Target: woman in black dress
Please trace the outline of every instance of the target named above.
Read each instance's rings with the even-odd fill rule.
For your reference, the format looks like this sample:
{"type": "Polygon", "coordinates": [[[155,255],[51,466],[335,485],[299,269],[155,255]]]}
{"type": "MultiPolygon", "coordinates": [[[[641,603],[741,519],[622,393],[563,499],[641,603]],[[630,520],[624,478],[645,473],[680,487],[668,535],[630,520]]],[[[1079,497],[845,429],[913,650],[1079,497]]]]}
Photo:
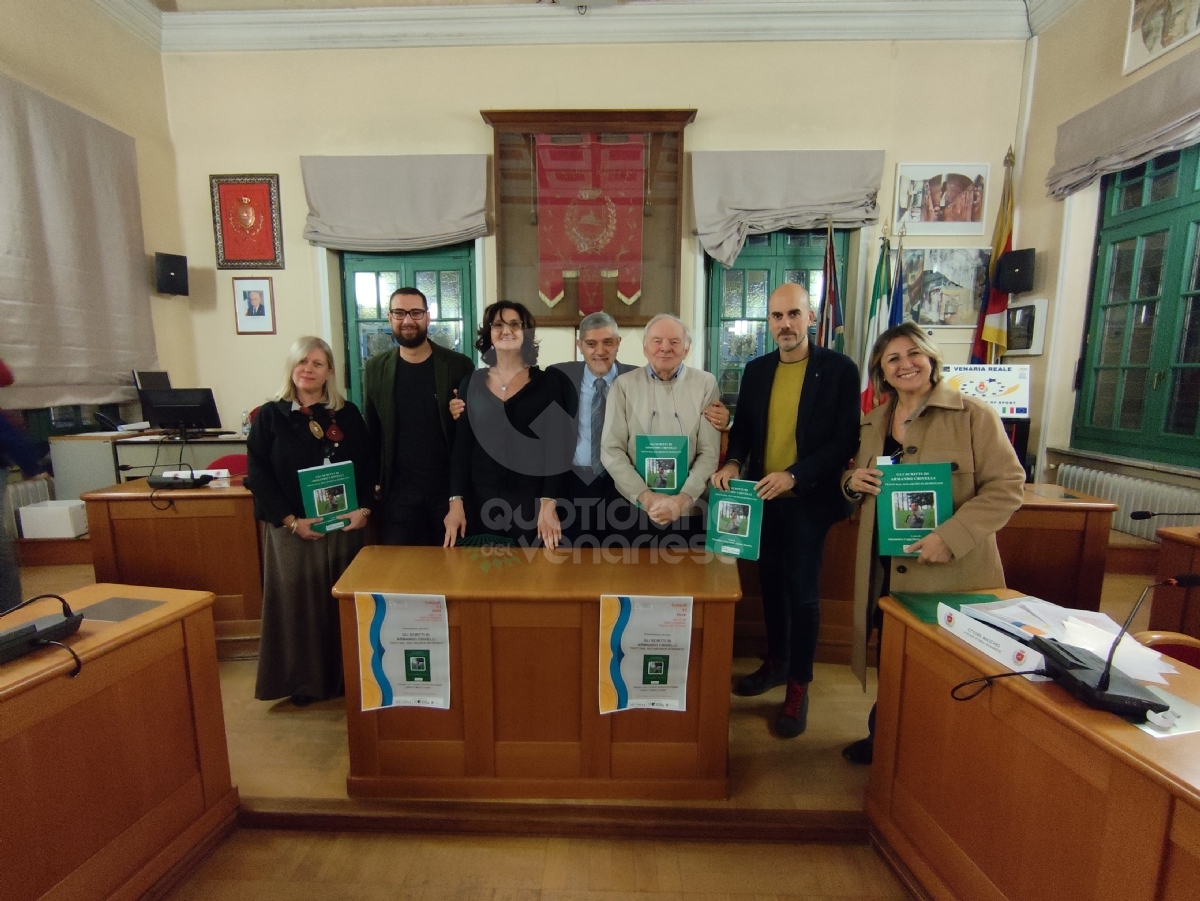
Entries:
{"type": "Polygon", "coordinates": [[[362,416],[355,405],[344,400],[335,381],[332,351],[324,340],[311,336],[297,339],[288,356],[284,386],[274,401],[261,406],[248,434],[248,485],[254,496],[256,518],[264,522],[264,589],[260,651],[255,698],[266,701],[288,696],[298,705],[342,694],[343,683],[338,605],[330,589],[362,546],[370,509],[353,503],[339,518],[346,521],[345,528],[323,534],[310,528],[318,519],[305,517],[298,470],[351,460],[360,504],[377,480],[375,457],[362,416]]]}
{"type": "Polygon", "coordinates": [[[446,517],[445,547],[452,546],[458,537],[490,535],[527,547],[540,541],[548,547],[555,548],[561,539],[561,527],[556,507],[574,448],[573,427],[577,399],[569,378],[556,369],[542,370],[537,366],[536,323],[523,304],[501,300],[486,308],[475,346],[489,368],[472,373],[459,388],[458,397],[466,400],[466,414],[459,418],[452,455],[450,511],[446,517]]]}

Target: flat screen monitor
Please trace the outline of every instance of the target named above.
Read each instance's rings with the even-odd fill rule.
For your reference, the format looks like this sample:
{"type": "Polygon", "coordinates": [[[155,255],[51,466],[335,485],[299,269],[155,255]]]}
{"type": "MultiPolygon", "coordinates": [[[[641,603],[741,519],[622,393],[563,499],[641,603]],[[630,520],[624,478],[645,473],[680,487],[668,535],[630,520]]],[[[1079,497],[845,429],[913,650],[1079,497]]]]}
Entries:
{"type": "Polygon", "coordinates": [[[153,371],[135,370],[133,373],[135,385],[138,389],[155,390],[171,390],[170,375],[165,371],[153,371]]]}
{"type": "Polygon", "coordinates": [[[144,418],[157,428],[186,430],[221,429],[221,424],[212,389],[175,389],[163,390],[143,389],[138,392],[144,418]]]}

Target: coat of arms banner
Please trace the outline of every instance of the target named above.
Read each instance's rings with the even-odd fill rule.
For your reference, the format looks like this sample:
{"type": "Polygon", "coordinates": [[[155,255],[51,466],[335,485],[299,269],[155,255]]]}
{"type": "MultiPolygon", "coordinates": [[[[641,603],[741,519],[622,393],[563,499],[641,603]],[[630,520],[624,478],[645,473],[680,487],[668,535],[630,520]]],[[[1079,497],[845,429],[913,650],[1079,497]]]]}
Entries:
{"type": "Polygon", "coordinates": [[[578,312],[584,315],[604,309],[605,283],[614,283],[616,296],[624,306],[633,306],[641,298],[643,221],[645,194],[645,142],[642,134],[613,136],[589,134],[573,136],[536,135],[537,207],[539,258],[539,298],[553,309],[563,298],[567,281],[576,280],[578,312]]]}

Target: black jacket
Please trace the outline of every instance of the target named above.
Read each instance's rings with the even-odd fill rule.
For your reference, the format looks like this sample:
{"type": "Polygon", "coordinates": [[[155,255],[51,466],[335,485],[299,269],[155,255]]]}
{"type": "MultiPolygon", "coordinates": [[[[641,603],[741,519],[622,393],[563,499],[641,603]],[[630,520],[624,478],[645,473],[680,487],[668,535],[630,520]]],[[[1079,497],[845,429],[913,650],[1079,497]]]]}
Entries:
{"type": "MultiPolygon", "coordinates": [[[[404,424],[396,422],[394,390],[398,360],[398,348],[394,347],[369,358],[364,367],[364,419],[379,458],[379,474],[382,497],[386,499],[389,492],[396,441],[405,439],[404,424]]],[[[440,420],[448,448],[453,448],[456,424],[450,415],[448,406],[452,391],[476,368],[470,358],[430,341],[435,369],[435,391],[440,420]]]]}
{"type": "MultiPolygon", "coordinates": [[[[794,491],[814,516],[832,522],[849,516],[850,506],[840,490],[841,477],[857,452],[860,420],[860,388],[858,367],[848,356],[812,345],[802,388],[796,427],[797,460],[786,469],[796,478],[794,491]]],[[[756,481],[762,478],[770,396],[779,357],[777,350],[748,362],[740,387],[736,414],[729,436],[727,459],[739,461],[744,478],[756,481]]]]}

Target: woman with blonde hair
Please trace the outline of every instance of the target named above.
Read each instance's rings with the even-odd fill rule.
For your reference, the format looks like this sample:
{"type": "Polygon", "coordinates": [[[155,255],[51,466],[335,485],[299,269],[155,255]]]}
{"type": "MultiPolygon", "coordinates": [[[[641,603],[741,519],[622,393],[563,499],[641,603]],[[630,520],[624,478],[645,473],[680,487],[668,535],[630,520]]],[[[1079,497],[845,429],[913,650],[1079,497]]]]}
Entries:
{"type": "MultiPolygon", "coordinates": [[[[873,345],[867,369],[877,396],[884,401],[862,419],[857,459],[842,480],[843,492],[852,502],[862,505],[855,565],[853,669],[865,681],[867,635],[875,619],[875,599],[893,591],[928,592],[959,592],[1004,587],[1004,576],[995,535],[1021,505],[1025,473],[996,412],[982,401],[966,396],[941,380],[942,354],[920,326],[908,321],[883,332],[873,345]],[[928,534],[904,548],[909,556],[879,557],[876,535],[876,498],[881,492],[880,456],[890,458],[894,464],[950,463],[953,513],[928,534]]],[[[872,735],[845,748],[842,754],[853,763],[869,763],[873,755],[874,708],[868,724],[872,735]]]]}
{"type": "Polygon", "coordinates": [[[307,336],[296,340],[287,357],[283,386],[273,401],[261,406],[248,436],[248,487],[254,495],[256,518],[264,522],[264,589],[259,663],[255,695],[260,701],[288,697],[298,705],[336,696],[343,692],[338,606],[331,596],[332,586],[362,546],[370,510],[365,504],[377,479],[377,460],[358,407],[344,399],[336,382],[332,349],[319,337],[307,336]],[[323,533],[311,529],[317,518],[306,518],[297,471],[343,461],[353,462],[359,504],[338,518],[347,521],[343,529],[323,533]]]}

